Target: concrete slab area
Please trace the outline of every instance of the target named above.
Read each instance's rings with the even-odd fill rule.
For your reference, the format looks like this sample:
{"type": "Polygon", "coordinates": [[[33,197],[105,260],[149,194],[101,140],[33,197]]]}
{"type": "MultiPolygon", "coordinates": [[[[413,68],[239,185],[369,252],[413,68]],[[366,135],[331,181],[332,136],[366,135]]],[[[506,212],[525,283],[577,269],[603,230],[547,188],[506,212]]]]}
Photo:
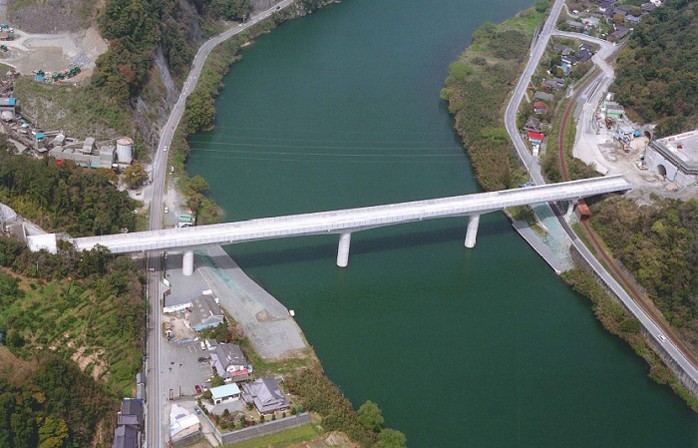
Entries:
{"type": "Polygon", "coordinates": [[[266,359],[275,360],[296,356],[308,346],[297,323],[288,313],[288,309],[246,275],[220,246],[211,246],[196,251],[196,272],[199,272],[219,299],[221,307],[241,326],[259,355],[266,359]]]}

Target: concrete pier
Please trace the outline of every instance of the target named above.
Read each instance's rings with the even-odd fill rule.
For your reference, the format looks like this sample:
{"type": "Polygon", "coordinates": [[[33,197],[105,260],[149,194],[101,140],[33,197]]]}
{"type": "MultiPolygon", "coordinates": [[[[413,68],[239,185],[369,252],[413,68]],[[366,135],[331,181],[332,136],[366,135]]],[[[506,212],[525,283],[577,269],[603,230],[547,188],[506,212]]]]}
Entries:
{"type": "Polygon", "coordinates": [[[565,218],[568,222],[571,219],[574,212],[574,209],[576,202],[572,200],[568,202],[567,210],[565,214],[565,218]]]}
{"type": "Polygon", "coordinates": [[[471,248],[475,247],[480,216],[481,215],[478,214],[469,216],[469,220],[468,223],[466,236],[464,244],[466,248],[471,248]]]}
{"type": "Polygon", "coordinates": [[[340,236],[337,255],[337,260],[336,262],[338,267],[346,267],[348,264],[351,237],[351,233],[341,233],[340,236]]]}
{"type": "Polygon", "coordinates": [[[193,250],[188,250],[184,252],[182,263],[182,272],[184,276],[191,276],[194,271],[194,255],[193,250]]]}

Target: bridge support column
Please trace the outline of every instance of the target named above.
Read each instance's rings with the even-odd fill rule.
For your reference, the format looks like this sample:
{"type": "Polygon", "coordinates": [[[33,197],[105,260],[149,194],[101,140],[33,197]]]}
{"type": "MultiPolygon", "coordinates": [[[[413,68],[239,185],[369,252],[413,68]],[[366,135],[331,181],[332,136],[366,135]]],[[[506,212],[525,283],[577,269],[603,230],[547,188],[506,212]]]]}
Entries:
{"type": "Polygon", "coordinates": [[[466,236],[464,244],[466,248],[472,248],[475,246],[479,224],[480,215],[470,215],[468,223],[466,236]]]}
{"type": "Polygon", "coordinates": [[[570,220],[574,212],[574,209],[576,201],[570,200],[568,203],[568,204],[567,210],[565,214],[565,218],[568,222],[570,220]]]}
{"type": "Polygon", "coordinates": [[[348,264],[349,253],[350,247],[351,233],[342,233],[340,235],[336,262],[338,267],[346,267],[348,264]]]}
{"type": "Polygon", "coordinates": [[[192,276],[194,269],[194,255],[193,250],[188,250],[184,252],[182,262],[182,272],[184,276],[192,276]]]}

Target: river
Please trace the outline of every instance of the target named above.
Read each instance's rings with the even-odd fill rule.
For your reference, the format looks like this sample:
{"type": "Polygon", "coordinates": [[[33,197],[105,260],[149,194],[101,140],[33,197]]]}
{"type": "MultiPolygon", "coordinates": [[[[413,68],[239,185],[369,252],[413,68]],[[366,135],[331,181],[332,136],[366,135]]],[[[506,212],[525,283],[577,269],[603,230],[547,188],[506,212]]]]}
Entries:
{"type": "MultiPolygon", "coordinates": [[[[226,248],[248,273],[292,310],[331,379],[357,407],[368,398],[380,404],[388,425],[406,433],[410,447],[698,447],[698,418],[667,387],[656,385],[647,376],[647,365],[622,342],[604,331],[593,315],[588,301],[572,292],[518,236],[501,213],[483,216],[475,249],[464,249],[465,219],[453,219],[419,223],[353,234],[349,268],[335,267],[337,236],[313,237],[255,243],[226,248]]],[[[293,21],[256,40],[230,72],[219,100],[216,130],[191,136],[190,174],[201,174],[209,181],[213,198],[224,208],[226,221],[470,193],[479,191],[439,92],[450,64],[469,43],[471,34],[483,21],[501,21],[531,4],[521,0],[380,0],[347,0],[305,18],[293,21]]]]}

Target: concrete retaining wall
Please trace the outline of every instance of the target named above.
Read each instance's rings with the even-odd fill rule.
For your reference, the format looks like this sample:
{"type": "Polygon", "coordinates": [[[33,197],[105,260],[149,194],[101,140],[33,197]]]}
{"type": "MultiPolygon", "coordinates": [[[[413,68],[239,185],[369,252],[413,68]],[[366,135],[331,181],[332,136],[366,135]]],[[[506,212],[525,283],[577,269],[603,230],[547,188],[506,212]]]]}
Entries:
{"type": "Polygon", "coordinates": [[[221,433],[212,421],[204,413],[200,416],[208,427],[211,429],[212,433],[218,442],[223,445],[229,445],[265,435],[271,434],[304,425],[310,423],[310,415],[306,412],[300,414],[272,421],[225,433],[221,433]]]}

